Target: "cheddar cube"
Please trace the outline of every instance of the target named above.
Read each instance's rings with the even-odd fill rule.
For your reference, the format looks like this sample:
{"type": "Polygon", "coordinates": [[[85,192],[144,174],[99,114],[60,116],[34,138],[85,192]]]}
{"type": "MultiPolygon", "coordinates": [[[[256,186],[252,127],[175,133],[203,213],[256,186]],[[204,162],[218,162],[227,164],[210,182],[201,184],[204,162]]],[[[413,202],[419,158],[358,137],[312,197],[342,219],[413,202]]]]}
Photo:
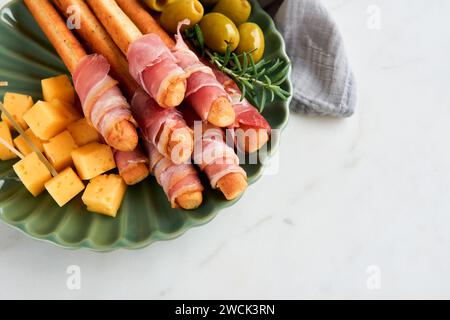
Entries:
{"type": "Polygon", "coordinates": [[[70,124],[82,118],[82,116],[71,104],[61,100],[57,99],[56,99],[52,101],[51,100],[51,104],[57,107],[64,115],[67,119],[67,123],[70,124]]]}
{"type": "Polygon", "coordinates": [[[116,217],[118,209],[119,209],[126,191],[126,185],[122,178],[118,175],[101,175],[91,180],[86,189],[82,197],[84,203],[89,211],[106,215],[113,217],[116,217]]]}
{"type": "Polygon", "coordinates": [[[52,78],[44,79],[41,81],[44,100],[48,102],[51,102],[56,99],[67,102],[73,104],[75,100],[75,92],[70,80],[67,75],[60,75],[52,78]]]}
{"type": "Polygon", "coordinates": [[[58,172],[72,165],[73,164],[71,155],[72,151],[78,148],[78,147],[69,132],[67,130],[53,138],[47,143],[43,144],[46,156],[49,161],[52,165],[58,172]]]}
{"type": "MultiPolygon", "coordinates": [[[[20,135],[14,139],[14,143],[17,148],[22,154],[26,156],[35,151],[31,148],[23,137],[23,136],[20,135]]],[[[43,145],[44,141],[35,136],[31,129],[29,129],[25,131],[26,134],[34,144],[39,150],[39,151],[44,152],[44,150],[43,145]]]]}
{"type": "Polygon", "coordinates": [[[78,146],[83,146],[92,142],[99,142],[99,135],[96,130],[89,125],[86,119],[81,119],[69,125],[67,129],[71,134],[78,146]]]}
{"type": "Polygon", "coordinates": [[[36,197],[44,191],[45,187],[45,183],[52,178],[50,173],[46,166],[40,160],[36,153],[31,153],[12,167],[22,182],[29,191],[36,197]]]}
{"type": "MultiPolygon", "coordinates": [[[[5,122],[0,122],[0,136],[4,141],[5,142],[11,146],[13,146],[13,142],[10,130],[8,126],[5,122]]],[[[0,159],[3,160],[10,160],[16,158],[17,156],[1,143],[0,144],[0,159]]]]}
{"type": "MultiPolygon", "coordinates": [[[[27,123],[23,119],[24,114],[33,107],[33,102],[32,97],[25,95],[15,93],[11,93],[7,92],[4,97],[4,107],[22,128],[25,131],[28,127],[27,123]]],[[[13,127],[6,115],[2,112],[1,119],[7,123],[10,128],[14,128],[13,127]]]]}
{"type": "Polygon", "coordinates": [[[58,175],[46,183],[45,187],[49,193],[61,208],[62,207],[79,194],[85,187],[83,183],[80,179],[76,174],[72,168],[67,168],[58,175]]]}
{"type": "Polygon", "coordinates": [[[110,147],[106,145],[94,142],[79,148],[73,151],[72,154],[73,161],[79,175],[82,180],[89,180],[115,168],[116,166],[112,151],[110,147]]]}
{"type": "Polygon", "coordinates": [[[48,140],[53,137],[65,130],[68,124],[68,120],[64,115],[59,108],[47,102],[39,101],[24,115],[24,119],[31,129],[36,136],[42,140],[48,140]]]}

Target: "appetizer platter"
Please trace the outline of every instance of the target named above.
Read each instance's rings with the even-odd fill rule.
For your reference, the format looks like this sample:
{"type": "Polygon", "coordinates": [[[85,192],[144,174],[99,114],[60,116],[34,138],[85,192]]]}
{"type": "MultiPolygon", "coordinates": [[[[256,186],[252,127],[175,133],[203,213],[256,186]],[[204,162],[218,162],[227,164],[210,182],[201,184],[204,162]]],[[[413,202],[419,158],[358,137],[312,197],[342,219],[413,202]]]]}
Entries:
{"type": "Polygon", "coordinates": [[[265,166],[280,144],[280,131],[287,125],[291,92],[290,75],[291,69],[282,38],[268,14],[253,0],[14,0],[1,9],[0,34],[2,41],[0,45],[0,219],[30,236],[67,248],[87,248],[97,251],[108,251],[120,248],[139,249],[155,241],[173,239],[193,227],[207,223],[222,209],[233,204],[262,176],[265,166]]]}

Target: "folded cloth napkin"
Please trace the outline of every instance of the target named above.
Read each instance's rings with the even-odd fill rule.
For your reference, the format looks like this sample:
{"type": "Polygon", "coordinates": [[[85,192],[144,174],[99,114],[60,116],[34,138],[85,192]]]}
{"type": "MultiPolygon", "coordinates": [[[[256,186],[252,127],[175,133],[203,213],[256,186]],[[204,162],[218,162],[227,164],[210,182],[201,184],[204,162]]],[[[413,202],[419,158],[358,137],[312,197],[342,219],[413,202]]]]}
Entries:
{"type": "Polygon", "coordinates": [[[292,61],[293,70],[292,81],[294,89],[291,109],[309,114],[343,117],[350,117],[354,112],[356,101],[356,90],[355,79],[346,56],[342,38],[334,21],[319,0],[259,0],[268,12],[275,15],[275,21],[285,40],[288,54],[292,61]]]}

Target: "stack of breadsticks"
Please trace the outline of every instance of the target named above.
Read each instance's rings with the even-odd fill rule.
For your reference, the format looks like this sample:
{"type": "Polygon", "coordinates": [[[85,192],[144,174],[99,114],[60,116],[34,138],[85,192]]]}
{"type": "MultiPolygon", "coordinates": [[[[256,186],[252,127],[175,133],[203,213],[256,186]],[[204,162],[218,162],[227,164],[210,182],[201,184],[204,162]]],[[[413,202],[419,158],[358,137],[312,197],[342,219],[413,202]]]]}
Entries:
{"type": "Polygon", "coordinates": [[[226,145],[222,128],[243,129],[256,128],[258,138],[251,144],[247,143],[248,135],[235,135],[237,145],[250,152],[256,151],[267,142],[270,134],[270,127],[261,115],[255,116],[251,106],[245,101],[237,103],[240,93],[232,81],[200,61],[184,42],[180,34],[176,35],[176,41],[162,29],[150,13],[145,10],[137,0],[52,0],[57,9],[68,18],[77,10],[76,15],[80,20],[80,27],[74,30],[93,55],[87,55],[84,47],[70,31],[50,0],[24,0],[27,6],[72,74],[76,90],[82,102],[83,110],[90,124],[97,129],[107,143],[114,148],[118,168],[127,183],[133,184],[145,179],[149,168],[165,191],[173,207],[193,209],[201,205],[203,189],[194,166],[190,164],[191,157],[209,179],[213,188],[221,190],[227,199],[234,199],[243,193],[247,187],[247,178],[233,149],[226,145]],[[176,109],[184,101],[205,125],[199,137],[194,137],[191,123],[186,123],[182,113],[176,109]],[[147,152],[145,157],[138,145],[139,134],[147,152]],[[202,153],[193,154],[195,146],[201,146],[202,153]],[[121,95],[120,86],[131,104],[121,95]],[[211,139],[211,131],[218,133],[216,138],[211,139]],[[215,156],[205,155],[211,153],[215,156]]]}

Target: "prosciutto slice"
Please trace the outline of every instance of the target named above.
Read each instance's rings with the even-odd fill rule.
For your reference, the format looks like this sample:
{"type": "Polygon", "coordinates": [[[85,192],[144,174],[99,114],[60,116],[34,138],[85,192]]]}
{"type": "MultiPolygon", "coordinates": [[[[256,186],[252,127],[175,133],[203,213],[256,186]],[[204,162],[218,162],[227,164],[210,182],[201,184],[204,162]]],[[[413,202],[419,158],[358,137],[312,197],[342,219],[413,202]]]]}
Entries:
{"type": "Polygon", "coordinates": [[[129,64],[129,71],[133,77],[149,96],[156,100],[160,106],[165,107],[164,100],[164,95],[169,85],[176,80],[187,78],[185,72],[177,63],[176,59],[169,49],[157,34],[148,34],[138,39],[130,45],[127,56],[129,64]]]}
{"type": "Polygon", "coordinates": [[[199,166],[202,171],[205,172],[210,181],[212,189],[217,189],[219,180],[231,173],[237,173],[241,174],[245,177],[247,177],[246,173],[239,165],[239,159],[234,150],[225,143],[225,138],[223,130],[219,128],[204,124],[203,132],[195,132],[194,137],[196,138],[193,159],[195,164],[199,166]]]}
{"type": "Polygon", "coordinates": [[[216,69],[213,69],[217,79],[223,86],[227,92],[230,96],[236,115],[236,119],[234,124],[231,129],[235,129],[240,127],[242,125],[249,127],[264,129],[270,135],[272,130],[268,122],[252,104],[245,98],[241,101],[242,95],[241,91],[237,85],[232,79],[222,72],[216,69]]]}
{"type": "Polygon", "coordinates": [[[82,59],[73,74],[73,78],[75,89],[80,99],[83,111],[88,123],[100,133],[106,141],[112,128],[122,121],[125,120],[135,123],[131,113],[130,106],[118,87],[117,82],[113,78],[109,76],[110,66],[106,59],[100,55],[94,54],[86,56],[82,59]]]}
{"type": "Polygon", "coordinates": [[[183,164],[179,165],[175,164],[158,152],[158,151],[152,143],[147,142],[146,145],[150,160],[150,171],[156,178],[158,183],[164,190],[173,209],[179,207],[176,201],[178,197],[184,194],[194,192],[200,192],[204,190],[197,172],[192,164],[183,164]]]}
{"type": "MultiPolygon", "coordinates": [[[[181,113],[175,109],[166,109],[162,108],[148,95],[141,89],[138,89],[133,98],[131,103],[133,113],[145,139],[153,144],[159,153],[168,158],[172,158],[168,151],[168,145],[171,135],[179,129],[191,130],[187,126],[185,121],[181,113]]],[[[177,162],[175,157],[171,160],[177,163],[177,162]]]]}
{"type": "Polygon", "coordinates": [[[213,70],[208,66],[201,62],[197,55],[188,47],[184,41],[180,31],[182,26],[189,23],[189,20],[182,20],[178,26],[178,32],[176,36],[176,45],[172,51],[173,55],[178,61],[178,65],[183,68],[188,77],[186,94],[185,96],[188,102],[194,109],[203,121],[207,121],[213,102],[222,97],[229,99],[231,99],[223,87],[217,80],[213,70]]]}

